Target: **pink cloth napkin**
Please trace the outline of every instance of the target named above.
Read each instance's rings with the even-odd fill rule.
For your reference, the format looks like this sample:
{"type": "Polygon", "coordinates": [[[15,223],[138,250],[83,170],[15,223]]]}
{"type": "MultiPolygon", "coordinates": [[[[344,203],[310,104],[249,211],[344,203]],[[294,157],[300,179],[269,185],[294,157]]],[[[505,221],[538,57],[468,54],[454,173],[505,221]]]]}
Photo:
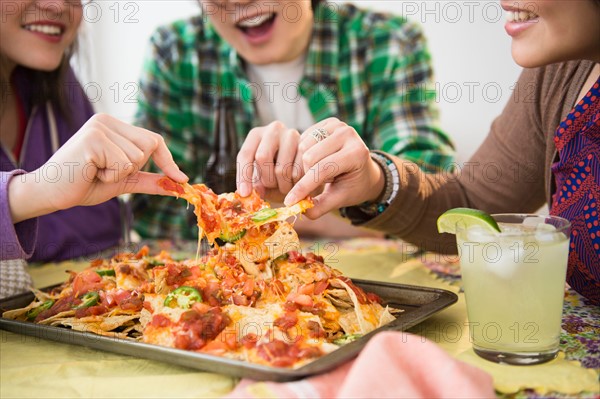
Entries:
{"type": "Polygon", "coordinates": [[[259,383],[245,379],[227,397],[232,398],[251,398],[265,396],[282,398],[495,398],[491,375],[472,366],[452,358],[440,347],[422,337],[402,332],[382,332],[371,339],[357,358],[327,373],[297,381],[284,383],[265,382],[259,383]]]}

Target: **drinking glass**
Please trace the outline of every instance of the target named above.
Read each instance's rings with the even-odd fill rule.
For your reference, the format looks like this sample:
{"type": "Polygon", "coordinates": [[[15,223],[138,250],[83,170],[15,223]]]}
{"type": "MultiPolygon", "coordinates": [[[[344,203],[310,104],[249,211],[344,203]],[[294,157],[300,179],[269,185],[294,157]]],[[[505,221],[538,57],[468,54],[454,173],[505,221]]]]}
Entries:
{"type": "Polygon", "coordinates": [[[480,356],[493,362],[521,365],[542,363],[554,359],[558,352],[571,226],[569,221],[558,217],[522,214],[492,214],[502,232],[492,232],[477,226],[457,226],[457,237],[470,332],[474,350],[480,356]]]}

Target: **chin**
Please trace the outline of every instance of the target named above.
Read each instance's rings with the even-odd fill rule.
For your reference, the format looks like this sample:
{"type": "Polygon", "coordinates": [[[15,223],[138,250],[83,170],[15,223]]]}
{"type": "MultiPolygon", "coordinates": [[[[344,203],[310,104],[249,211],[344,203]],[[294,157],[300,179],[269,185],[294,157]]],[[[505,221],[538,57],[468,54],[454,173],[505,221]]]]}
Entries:
{"type": "Polygon", "coordinates": [[[263,54],[260,52],[254,52],[250,54],[241,54],[244,60],[251,64],[258,65],[266,65],[276,63],[284,62],[283,60],[279,60],[279,58],[275,56],[271,53],[266,52],[263,54]]]}
{"type": "Polygon", "coordinates": [[[532,52],[526,49],[520,49],[513,47],[512,50],[512,56],[515,62],[520,66],[524,68],[533,68],[542,66],[548,64],[548,60],[544,60],[543,57],[538,57],[532,52]]]}
{"type": "Polygon", "coordinates": [[[38,62],[32,62],[24,64],[21,64],[24,66],[31,69],[46,72],[51,72],[59,68],[61,64],[62,60],[62,57],[61,59],[57,61],[41,60],[38,62]]]}

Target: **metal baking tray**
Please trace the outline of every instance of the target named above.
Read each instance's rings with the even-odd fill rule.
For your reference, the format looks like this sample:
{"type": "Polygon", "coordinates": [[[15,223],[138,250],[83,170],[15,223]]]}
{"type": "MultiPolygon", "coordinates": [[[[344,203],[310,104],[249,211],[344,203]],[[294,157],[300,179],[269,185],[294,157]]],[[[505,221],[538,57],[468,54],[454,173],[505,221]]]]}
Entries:
{"type": "MultiPolygon", "coordinates": [[[[327,371],[356,356],[374,334],[383,331],[404,331],[414,326],[457,301],[457,295],[447,290],[382,282],[353,279],[352,281],[367,292],[372,292],[383,298],[383,304],[404,311],[397,316],[396,320],[369,333],[359,339],[296,369],[270,367],[242,361],[229,359],[217,356],[176,349],[138,342],[133,340],[105,337],[89,332],[81,332],[62,327],[49,326],[0,318],[0,328],[15,333],[28,335],[39,338],[88,347],[110,352],[161,361],[205,371],[258,380],[285,381],[293,380],[327,371]]],[[[0,300],[0,312],[27,306],[34,299],[33,294],[28,293],[0,300]]]]}

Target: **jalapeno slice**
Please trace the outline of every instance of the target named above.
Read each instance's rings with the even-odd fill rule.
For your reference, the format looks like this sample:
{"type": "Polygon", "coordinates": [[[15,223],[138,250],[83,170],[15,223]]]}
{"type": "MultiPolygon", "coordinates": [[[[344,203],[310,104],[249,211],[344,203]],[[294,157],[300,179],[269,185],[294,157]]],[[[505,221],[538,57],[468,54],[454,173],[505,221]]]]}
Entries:
{"type": "Polygon", "coordinates": [[[265,221],[277,215],[277,211],[271,208],[264,208],[266,209],[262,209],[255,213],[251,216],[251,220],[255,222],[260,222],[265,221]]]}
{"type": "Polygon", "coordinates": [[[202,302],[202,297],[199,291],[193,287],[185,286],[181,286],[168,294],[164,301],[164,305],[169,307],[173,307],[177,306],[184,309],[189,309],[194,303],[198,302],[202,302]]]}
{"type": "Polygon", "coordinates": [[[103,276],[116,276],[115,270],[113,269],[98,269],[100,270],[96,270],[96,273],[102,277],[103,276]]]}
{"type": "Polygon", "coordinates": [[[27,310],[26,317],[29,322],[30,321],[34,320],[40,313],[51,308],[55,302],[54,300],[50,299],[45,301],[44,301],[41,305],[28,311],[27,310]]]}
{"type": "Polygon", "coordinates": [[[228,232],[222,232],[219,237],[222,241],[227,243],[231,243],[235,242],[240,239],[246,234],[246,230],[243,230],[237,233],[233,234],[232,234],[228,232]]]}
{"type": "Polygon", "coordinates": [[[100,298],[98,292],[92,291],[94,292],[89,292],[85,294],[81,297],[82,303],[74,308],[75,309],[81,309],[89,307],[96,305],[99,301],[100,298]]]}

